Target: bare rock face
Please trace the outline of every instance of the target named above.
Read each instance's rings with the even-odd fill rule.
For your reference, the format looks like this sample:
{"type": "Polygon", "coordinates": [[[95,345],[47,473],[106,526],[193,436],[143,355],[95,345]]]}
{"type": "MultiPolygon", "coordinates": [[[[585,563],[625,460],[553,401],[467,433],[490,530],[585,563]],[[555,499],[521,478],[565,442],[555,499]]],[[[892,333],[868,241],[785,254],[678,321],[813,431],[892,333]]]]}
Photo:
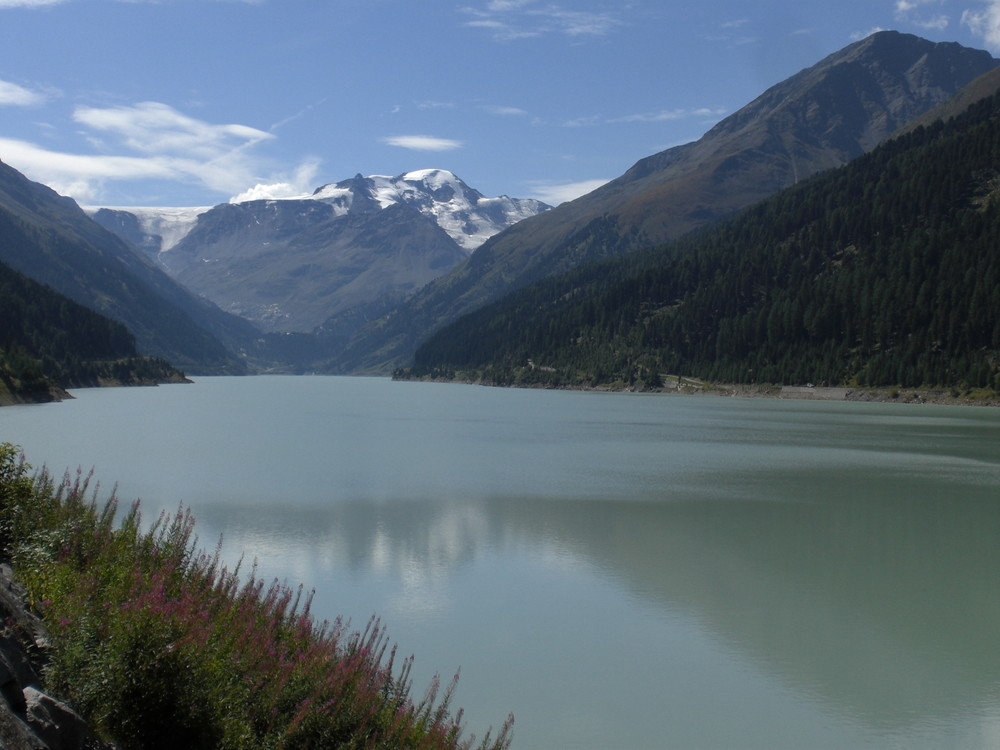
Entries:
{"type": "Polygon", "coordinates": [[[0,567],[0,750],[95,750],[112,747],[89,739],[85,722],[70,706],[43,691],[39,675],[48,645],[41,621],[27,610],[23,598],[23,593],[14,580],[11,568],[4,563],[0,567]]]}
{"type": "Polygon", "coordinates": [[[47,747],[53,750],[68,750],[83,747],[87,727],[81,717],[65,704],[33,687],[28,686],[23,690],[28,725],[47,747]]]}

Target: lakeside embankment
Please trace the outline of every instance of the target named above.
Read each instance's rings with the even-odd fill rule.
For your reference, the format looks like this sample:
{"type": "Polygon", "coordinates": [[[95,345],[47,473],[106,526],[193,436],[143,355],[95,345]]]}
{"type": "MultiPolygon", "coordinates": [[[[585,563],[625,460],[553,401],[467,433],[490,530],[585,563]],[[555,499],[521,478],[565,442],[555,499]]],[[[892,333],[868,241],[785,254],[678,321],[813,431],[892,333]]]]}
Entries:
{"type": "Polygon", "coordinates": [[[842,401],[1000,407],[1000,394],[989,389],[927,388],[880,387],[876,388],[862,388],[850,386],[788,386],[769,384],[744,384],[716,383],[675,375],[663,376],[661,386],[639,386],[620,382],[596,385],[543,382],[500,382],[456,373],[454,377],[425,376],[409,377],[398,370],[393,376],[393,380],[451,383],[532,389],[571,390],[605,392],[630,392],[672,395],[829,401],[842,401]]]}

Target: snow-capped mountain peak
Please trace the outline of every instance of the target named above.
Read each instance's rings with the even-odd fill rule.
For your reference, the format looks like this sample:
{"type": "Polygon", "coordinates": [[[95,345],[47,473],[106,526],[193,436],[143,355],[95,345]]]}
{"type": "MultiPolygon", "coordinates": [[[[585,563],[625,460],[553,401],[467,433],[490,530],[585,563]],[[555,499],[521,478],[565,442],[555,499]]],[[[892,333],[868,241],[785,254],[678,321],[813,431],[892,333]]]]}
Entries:
{"type": "MultiPolygon", "coordinates": [[[[410,206],[437,223],[466,253],[471,253],[488,239],[516,222],[547,210],[549,206],[534,199],[515,199],[504,196],[490,198],[470,187],[452,172],[441,169],[420,169],[397,176],[374,175],[366,177],[359,174],[352,178],[318,187],[311,195],[272,199],[268,201],[318,201],[332,206],[334,216],[375,213],[398,204],[410,206]]],[[[182,241],[197,224],[199,216],[210,208],[108,208],[88,207],[87,211],[104,225],[138,245],[154,256],[168,251],[182,241]]],[[[243,201],[248,204],[260,201],[243,201]]]]}
{"type": "Polygon", "coordinates": [[[469,254],[492,236],[516,222],[548,209],[547,205],[532,199],[513,199],[506,196],[488,198],[472,188],[450,171],[441,169],[422,169],[395,176],[374,175],[367,177],[358,175],[351,179],[318,188],[311,198],[330,203],[338,213],[351,213],[384,209],[396,204],[409,205],[431,218],[469,254]]]}

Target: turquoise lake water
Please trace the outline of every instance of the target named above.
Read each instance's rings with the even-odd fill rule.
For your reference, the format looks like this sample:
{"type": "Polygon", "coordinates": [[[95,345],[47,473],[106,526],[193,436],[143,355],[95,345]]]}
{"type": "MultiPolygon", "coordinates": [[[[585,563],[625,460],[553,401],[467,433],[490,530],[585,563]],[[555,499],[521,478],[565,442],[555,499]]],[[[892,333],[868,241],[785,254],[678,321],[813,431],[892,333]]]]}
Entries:
{"type": "Polygon", "coordinates": [[[446,679],[461,668],[457,704],[465,707],[468,728],[477,733],[515,713],[514,748],[537,750],[1000,748],[1000,409],[521,390],[335,377],[200,378],[193,385],[75,391],[72,402],[0,408],[0,439],[21,444],[30,463],[60,472],[82,466],[125,501],[141,498],[147,519],[182,502],[193,510],[202,544],[211,548],[221,534],[227,558],[257,560],[260,573],[317,589],[314,611],[321,619],[344,615],[360,627],[379,614],[403,654],[414,654],[418,693],[436,671],[446,679]]]}

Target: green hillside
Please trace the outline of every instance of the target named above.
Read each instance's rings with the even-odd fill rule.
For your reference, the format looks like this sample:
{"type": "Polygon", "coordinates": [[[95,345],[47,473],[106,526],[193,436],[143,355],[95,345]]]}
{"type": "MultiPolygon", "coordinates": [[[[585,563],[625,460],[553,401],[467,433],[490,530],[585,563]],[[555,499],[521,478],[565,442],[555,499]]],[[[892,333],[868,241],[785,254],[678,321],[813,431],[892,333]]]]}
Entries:
{"type": "Polygon", "coordinates": [[[59,389],[107,384],[133,384],[183,380],[183,374],[161,360],[141,356],[136,352],[134,336],[122,325],[99,315],[0,263],[0,403],[24,401],[45,401],[60,397],[59,389]]]}
{"type": "MultiPolygon", "coordinates": [[[[952,99],[968,84],[998,65],[988,53],[951,43],[935,43],[910,35],[884,30],[852,44],[764,91],[759,97],[716,124],[698,140],[641,159],[618,178],[584,196],[519,223],[491,238],[459,266],[421,289],[400,306],[368,323],[346,342],[334,361],[341,371],[374,369],[409,362],[421,341],[460,317],[530,284],[605,257],[616,256],[675,240],[690,232],[714,224],[818,172],[845,164],[890,138],[901,127],[952,99]]],[[[336,319],[325,326],[335,330],[336,319]]]]}
{"type": "Polygon", "coordinates": [[[913,131],[838,169],[824,173],[759,204],[723,224],[668,245],[592,265],[533,286],[467,316],[436,334],[419,349],[409,376],[469,369],[490,382],[578,385],[618,382],[657,386],[663,373],[676,373],[719,382],[891,386],[1000,387],[1000,98],[995,96],[976,104],[960,117],[913,131]]]}

